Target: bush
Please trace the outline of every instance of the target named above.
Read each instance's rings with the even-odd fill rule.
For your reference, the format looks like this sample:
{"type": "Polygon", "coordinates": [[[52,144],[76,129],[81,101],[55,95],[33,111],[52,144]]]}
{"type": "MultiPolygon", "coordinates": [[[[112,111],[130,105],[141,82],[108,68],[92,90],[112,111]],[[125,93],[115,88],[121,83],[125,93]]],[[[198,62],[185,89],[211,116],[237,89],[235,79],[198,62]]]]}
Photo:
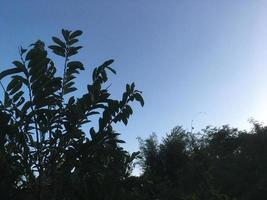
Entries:
{"type": "Polygon", "coordinates": [[[70,95],[77,90],[75,86],[75,77],[85,68],[81,62],[72,59],[82,47],[78,45],[78,38],[83,31],[71,31],[62,29],[63,38],[52,37],[54,44],[48,47],[53,53],[63,58],[64,63],[63,68],[63,76],[58,75],[57,68],[53,60],[49,57],[44,43],[40,40],[31,45],[30,49],[20,48],[20,59],[13,62],[14,67],[0,73],[0,80],[7,77],[7,88],[1,83],[5,98],[0,103],[0,187],[1,199],[58,199],[79,200],[91,198],[95,200],[99,199],[122,199],[125,194],[124,182],[130,174],[131,164],[137,153],[129,154],[118,145],[124,141],[118,139],[119,134],[112,127],[114,123],[122,122],[126,125],[130,116],[133,112],[130,103],[137,100],[143,106],[144,102],[140,91],[136,90],[134,83],[126,85],[126,90],[123,94],[121,100],[112,99],[106,85],[108,78],[108,72],[117,73],[110,66],[114,60],[109,60],[94,69],[92,76],[92,83],[87,85],[87,92],[79,97],[70,95]],[[86,130],[92,119],[98,118],[98,127],[90,127],[90,131],[86,130]]]}

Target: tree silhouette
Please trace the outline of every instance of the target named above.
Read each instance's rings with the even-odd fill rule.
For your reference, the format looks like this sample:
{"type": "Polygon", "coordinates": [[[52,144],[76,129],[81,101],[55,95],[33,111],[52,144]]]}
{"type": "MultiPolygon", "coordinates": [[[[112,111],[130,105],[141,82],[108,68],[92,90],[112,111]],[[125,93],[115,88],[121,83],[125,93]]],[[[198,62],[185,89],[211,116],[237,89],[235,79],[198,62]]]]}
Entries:
{"type": "Polygon", "coordinates": [[[254,128],[250,131],[239,131],[238,129],[225,126],[218,128],[207,127],[201,134],[202,138],[197,138],[188,133],[180,127],[175,127],[161,142],[157,142],[155,133],[145,140],[140,140],[141,161],[141,165],[143,172],[139,179],[143,181],[144,189],[140,191],[140,197],[150,197],[151,199],[170,200],[174,199],[199,200],[241,200],[266,199],[267,177],[266,159],[267,151],[266,147],[267,137],[267,128],[254,122],[254,128]]]}
{"type": "Polygon", "coordinates": [[[124,142],[118,138],[119,134],[112,127],[114,123],[122,122],[126,125],[130,116],[133,112],[130,103],[137,100],[143,106],[144,102],[140,91],[136,90],[134,83],[126,85],[126,90],[123,94],[121,100],[112,99],[107,87],[108,77],[108,71],[115,74],[115,70],[110,67],[114,60],[108,60],[94,70],[92,76],[92,83],[87,85],[87,91],[79,97],[70,95],[77,90],[75,86],[75,78],[84,68],[83,64],[73,58],[83,46],[76,45],[79,43],[78,37],[82,35],[82,31],[71,31],[62,29],[62,38],[52,37],[54,44],[48,48],[63,59],[63,75],[58,75],[57,66],[49,56],[44,43],[40,40],[31,45],[30,49],[20,48],[20,59],[13,62],[14,67],[0,73],[0,80],[6,77],[8,82],[7,87],[0,83],[5,95],[0,103],[0,187],[1,199],[67,199],[71,200],[82,199],[122,199],[125,194],[124,182],[130,174],[131,164],[137,153],[129,154],[118,145],[124,142]],[[83,126],[90,125],[91,120],[97,118],[98,127],[91,127],[89,131],[83,126]]]}

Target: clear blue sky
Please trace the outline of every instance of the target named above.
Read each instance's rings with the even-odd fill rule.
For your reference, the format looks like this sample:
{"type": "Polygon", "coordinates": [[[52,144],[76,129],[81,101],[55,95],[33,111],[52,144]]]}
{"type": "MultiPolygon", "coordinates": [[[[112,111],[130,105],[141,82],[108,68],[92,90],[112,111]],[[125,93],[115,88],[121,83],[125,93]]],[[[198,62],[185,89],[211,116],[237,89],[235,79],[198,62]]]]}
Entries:
{"type": "Polygon", "coordinates": [[[249,128],[248,120],[251,116],[260,121],[267,122],[267,1],[261,0],[210,0],[133,0],[77,0],[73,1],[61,0],[13,0],[0,0],[0,70],[10,66],[11,61],[18,58],[17,47],[21,44],[25,47],[39,38],[49,44],[51,36],[60,34],[61,28],[76,29],[84,30],[84,34],[81,41],[84,46],[79,57],[87,67],[87,71],[80,76],[79,83],[82,92],[90,80],[92,69],[106,59],[114,58],[116,62],[113,66],[119,74],[111,79],[112,85],[111,90],[116,97],[123,91],[126,83],[134,81],[139,89],[143,91],[145,102],[145,108],[135,107],[134,114],[127,127],[118,127],[127,143],[126,147],[131,151],[138,150],[137,136],[145,137],[154,131],[161,137],[172,128],[177,125],[183,125],[185,129],[190,129],[190,122],[194,118],[194,125],[198,131],[208,125],[216,125],[228,124],[242,128],[249,128]],[[201,111],[207,114],[195,115],[201,111]]]}

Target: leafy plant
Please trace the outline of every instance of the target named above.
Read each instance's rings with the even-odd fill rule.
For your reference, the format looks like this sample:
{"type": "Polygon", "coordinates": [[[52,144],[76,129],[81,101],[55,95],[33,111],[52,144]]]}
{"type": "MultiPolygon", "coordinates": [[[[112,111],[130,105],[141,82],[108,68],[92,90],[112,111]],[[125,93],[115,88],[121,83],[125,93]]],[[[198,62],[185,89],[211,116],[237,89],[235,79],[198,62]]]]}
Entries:
{"type": "Polygon", "coordinates": [[[112,127],[114,123],[122,122],[126,125],[130,116],[133,112],[130,103],[137,100],[143,106],[144,102],[140,91],[135,89],[135,83],[127,84],[121,100],[112,99],[106,85],[108,81],[108,72],[116,74],[115,70],[110,66],[114,60],[108,60],[94,70],[92,76],[92,83],[87,85],[87,92],[79,97],[71,96],[76,89],[75,84],[75,77],[84,70],[83,63],[72,58],[78,53],[82,46],[77,45],[82,31],[71,31],[62,29],[62,38],[52,37],[54,44],[48,47],[55,54],[63,59],[63,76],[58,75],[57,67],[52,59],[48,57],[48,53],[44,43],[40,40],[31,45],[29,49],[19,48],[20,59],[13,62],[13,67],[0,73],[0,81],[7,76],[8,83],[6,88],[1,81],[1,86],[4,92],[4,97],[0,104],[0,191],[7,199],[85,199],[89,196],[93,199],[120,199],[123,194],[123,181],[129,176],[131,164],[137,153],[130,155],[119,146],[123,141],[118,138],[119,134],[112,127]],[[96,118],[98,115],[98,127],[91,127],[89,132],[84,126],[90,124],[91,120],[96,118]]]}

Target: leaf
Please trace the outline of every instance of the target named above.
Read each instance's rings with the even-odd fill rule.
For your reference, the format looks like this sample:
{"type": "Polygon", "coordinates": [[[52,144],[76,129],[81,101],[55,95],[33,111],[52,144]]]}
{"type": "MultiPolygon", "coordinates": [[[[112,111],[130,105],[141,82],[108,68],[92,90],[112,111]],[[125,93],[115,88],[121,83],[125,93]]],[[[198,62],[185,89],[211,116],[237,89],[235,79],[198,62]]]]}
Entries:
{"type": "Polygon", "coordinates": [[[68,53],[67,54],[69,57],[77,54],[79,49],[83,48],[81,47],[83,46],[79,46],[75,47],[70,47],[68,53]]]}
{"type": "Polygon", "coordinates": [[[133,92],[135,87],[135,83],[133,82],[131,85],[131,92],[133,92]]]}
{"type": "Polygon", "coordinates": [[[95,138],[96,133],[93,127],[89,129],[91,130],[89,132],[92,139],[96,139],[95,138]]]}
{"type": "Polygon", "coordinates": [[[19,61],[13,61],[12,63],[19,69],[22,71],[23,71],[25,67],[24,64],[19,61]]]}
{"type": "Polygon", "coordinates": [[[13,101],[15,102],[25,93],[22,91],[20,91],[13,96],[13,101]]]}
{"type": "Polygon", "coordinates": [[[52,50],[55,54],[60,56],[65,57],[65,49],[62,48],[62,47],[55,45],[51,45],[47,48],[53,49],[52,50]]]}
{"type": "Polygon", "coordinates": [[[10,75],[22,72],[21,69],[16,68],[12,68],[1,72],[0,75],[0,80],[5,77],[9,75],[10,75]]]}
{"type": "Polygon", "coordinates": [[[24,78],[23,77],[18,75],[11,76],[13,77],[11,78],[16,79],[23,83],[27,86],[28,84],[28,80],[24,78]]]}
{"type": "MultiPolygon", "coordinates": [[[[73,78],[70,76],[73,76],[73,74],[79,74],[80,72],[76,69],[68,69],[66,73],[67,78],[68,77],[69,77],[73,78]]],[[[75,77],[75,76],[74,75],[74,77],[75,77]]]]}
{"type": "Polygon", "coordinates": [[[52,37],[52,40],[57,44],[63,48],[67,48],[66,47],[65,43],[58,38],[56,37],[52,37]]]}
{"type": "Polygon", "coordinates": [[[123,140],[116,140],[117,143],[125,143],[125,141],[123,140]]]}
{"type": "Polygon", "coordinates": [[[17,104],[15,105],[18,107],[22,105],[25,101],[25,99],[26,98],[22,97],[21,98],[17,104]]]}
{"type": "Polygon", "coordinates": [[[9,107],[10,106],[12,102],[10,98],[9,97],[8,93],[6,92],[5,91],[4,100],[4,105],[5,107],[9,107]]]}
{"type": "Polygon", "coordinates": [[[72,105],[73,103],[74,105],[75,99],[73,95],[70,99],[69,97],[68,104],[68,106],[72,105]]]}
{"type": "Polygon", "coordinates": [[[143,107],[144,106],[144,102],[143,98],[140,93],[136,93],[135,92],[134,97],[139,103],[140,101],[141,106],[143,107]]]}
{"type": "Polygon", "coordinates": [[[69,38],[70,31],[63,29],[62,30],[62,34],[66,42],[68,42],[69,38]]]}
{"type": "Polygon", "coordinates": [[[67,44],[72,45],[78,42],[78,39],[73,39],[69,40],[69,43],[67,44]]]}
{"type": "Polygon", "coordinates": [[[126,105],[125,108],[129,114],[133,114],[133,112],[132,108],[128,105],[126,105]]]}
{"type": "Polygon", "coordinates": [[[129,93],[130,93],[130,89],[131,89],[129,84],[126,84],[126,92],[129,93]]]}
{"type": "Polygon", "coordinates": [[[112,73],[116,74],[116,71],[112,68],[108,66],[106,68],[110,70],[112,73]]]}
{"type": "Polygon", "coordinates": [[[114,62],[114,60],[112,59],[110,59],[106,61],[102,64],[105,66],[106,67],[114,62]]]}
{"type": "Polygon", "coordinates": [[[68,82],[76,78],[74,75],[73,74],[72,76],[73,72],[74,71],[68,70],[66,74],[65,81],[68,82]]]}
{"type": "Polygon", "coordinates": [[[13,88],[18,84],[19,84],[20,81],[17,79],[12,79],[9,83],[7,87],[7,91],[9,91],[13,88]]]}
{"type": "Polygon", "coordinates": [[[103,82],[106,82],[108,80],[106,71],[104,69],[101,74],[103,82]]]}
{"type": "Polygon", "coordinates": [[[77,88],[71,87],[72,88],[68,88],[64,89],[64,94],[67,94],[73,92],[77,90],[77,88]]]}
{"type": "Polygon", "coordinates": [[[97,68],[94,68],[92,75],[92,79],[94,83],[95,82],[97,78],[97,68]]]}
{"type": "Polygon", "coordinates": [[[69,69],[77,69],[84,70],[84,67],[82,63],[78,61],[72,61],[68,63],[67,66],[69,69]]]}
{"type": "Polygon", "coordinates": [[[72,39],[81,35],[82,35],[83,32],[80,30],[76,30],[78,31],[74,31],[73,34],[72,32],[69,38],[72,39]]]}
{"type": "Polygon", "coordinates": [[[101,113],[94,111],[92,111],[87,114],[88,116],[91,115],[96,115],[101,113]]]}
{"type": "Polygon", "coordinates": [[[75,84],[74,82],[68,82],[65,86],[64,84],[64,89],[65,89],[69,88],[75,84]]]}
{"type": "Polygon", "coordinates": [[[34,50],[32,49],[28,51],[26,55],[26,59],[25,57],[26,61],[27,61],[31,59],[32,59],[32,58],[34,55],[34,50]]]}
{"type": "Polygon", "coordinates": [[[134,158],[140,154],[140,151],[136,151],[138,152],[133,152],[131,156],[133,158],[134,158]]]}
{"type": "Polygon", "coordinates": [[[31,102],[29,101],[27,101],[23,106],[21,109],[22,114],[23,113],[27,113],[27,111],[31,106],[31,102]]]}
{"type": "Polygon", "coordinates": [[[126,126],[128,122],[127,118],[123,117],[121,118],[123,119],[121,119],[126,126]]]}

